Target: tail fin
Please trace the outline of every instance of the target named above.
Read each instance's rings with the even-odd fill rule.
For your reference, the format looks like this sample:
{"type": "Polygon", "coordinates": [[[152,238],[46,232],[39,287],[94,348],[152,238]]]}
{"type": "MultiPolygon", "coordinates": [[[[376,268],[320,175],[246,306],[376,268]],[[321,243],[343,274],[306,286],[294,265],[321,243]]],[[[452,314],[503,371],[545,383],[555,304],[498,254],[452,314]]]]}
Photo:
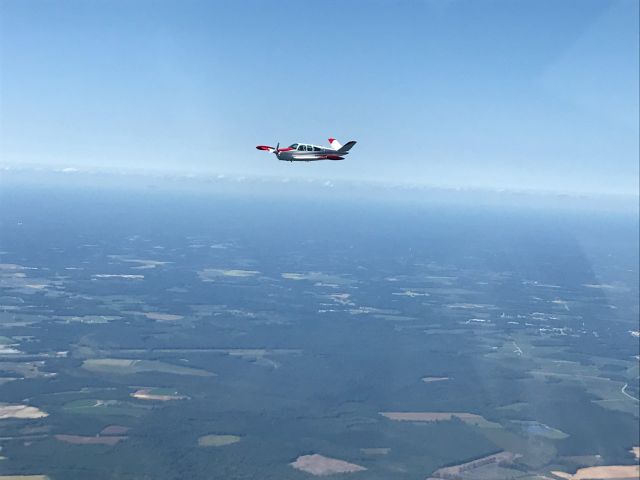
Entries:
{"type": "Polygon", "coordinates": [[[338,150],[341,148],[342,148],[342,144],[339,142],[334,138],[328,138],[330,145],[333,149],[338,150]]]}
{"type": "Polygon", "coordinates": [[[337,152],[341,154],[345,154],[358,142],[354,141],[348,141],[344,146],[340,146],[340,148],[338,148],[337,152]]]}

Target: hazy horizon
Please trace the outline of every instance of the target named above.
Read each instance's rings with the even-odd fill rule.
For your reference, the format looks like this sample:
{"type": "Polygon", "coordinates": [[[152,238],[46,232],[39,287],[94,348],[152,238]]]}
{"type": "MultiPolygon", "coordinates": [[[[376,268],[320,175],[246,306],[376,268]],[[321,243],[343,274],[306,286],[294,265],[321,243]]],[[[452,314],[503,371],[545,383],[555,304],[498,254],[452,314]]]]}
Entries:
{"type": "Polygon", "coordinates": [[[606,212],[637,216],[640,208],[638,195],[589,192],[565,192],[549,190],[503,189],[469,186],[443,186],[379,180],[367,180],[265,175],[249,175],[210,173],[184,173],[177,171],[140,170],[108,168],[80,169],[71,167],[55,168],[47,166],[33,167],[12,167],[0,165],[0,184],[6,188],[25,188],[44,192],[48,189],[57,188],[68,191],[75,190],[151,192],[173,196],[177,199],[193,194],[214,197],[221,195],[243,196],[249,199],[257,197],[323,201],[328,200],[354,202],[362,201],[371,204],[400,203],[408,206],[427,207],[440,204],[445,205],[473,206],[478,208],[529,209],[594,212],[606,212]]]}

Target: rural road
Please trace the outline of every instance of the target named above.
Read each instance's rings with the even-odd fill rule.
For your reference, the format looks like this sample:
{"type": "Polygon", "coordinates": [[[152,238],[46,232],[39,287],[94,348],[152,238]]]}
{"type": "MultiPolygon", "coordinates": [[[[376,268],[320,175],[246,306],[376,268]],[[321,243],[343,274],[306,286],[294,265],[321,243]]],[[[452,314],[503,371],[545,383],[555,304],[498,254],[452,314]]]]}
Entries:
{"type": "Polygon", "coordinates": [[[626,384],[621,388],[621,392],[626,396],[632,399],[637,402],[640,401],[640,400],[634,397],[626,392],[626,388],[628,387],[628,383],[624,383],[626,384]]]}

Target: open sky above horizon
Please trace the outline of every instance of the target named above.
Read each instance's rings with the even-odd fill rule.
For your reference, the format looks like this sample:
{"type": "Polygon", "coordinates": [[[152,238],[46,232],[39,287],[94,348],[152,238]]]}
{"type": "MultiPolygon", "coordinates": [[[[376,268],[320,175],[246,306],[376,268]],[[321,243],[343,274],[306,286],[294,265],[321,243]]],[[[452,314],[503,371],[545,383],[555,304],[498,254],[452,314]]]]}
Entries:
{"type": "Polygon", "coordinates": [[[0,0],[0,164],[36,164],[54,167],[108,167],[271,176],[380,180],[449,186],[638,194],[639,121],[638,117],[639,21],[637,0],[523,0],[519,1],[397,0],[300,2],[296,1],[37,1],[0,0]],[[254,148],[256,144],[325,143],[328,136],[359,142],[345,161],[290,164],[254,148]]]}

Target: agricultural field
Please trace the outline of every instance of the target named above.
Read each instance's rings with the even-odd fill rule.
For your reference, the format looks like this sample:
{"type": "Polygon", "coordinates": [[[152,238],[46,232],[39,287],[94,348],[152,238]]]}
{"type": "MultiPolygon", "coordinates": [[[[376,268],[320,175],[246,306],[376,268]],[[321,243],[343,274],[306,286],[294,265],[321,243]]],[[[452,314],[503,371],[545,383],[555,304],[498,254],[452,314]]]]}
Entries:
{"type": "Polygon", "coordinates": [[[234,435],[227,435],[209,434],[198,438],[198,445],[202,447],[219,447],[236,443],[240,441],[241,437],[234,435]]]}
{"type": "Polygon", "coordinates": [[[374,480],[444,478],[506,480],[612,478],[619,474],[637,476],[639,393],[638,324],[637,219],[556,214],[532,210],[421,207],[412,212],[392,205],[290,203],[246,200],[209,193],[168,198],[149,192],[1,191],[0,285],[0,479],[94,480],[247,478],[305,480],[315,476],[374,480]],[[27,208],[37,199],[42,209],[27,208]]]}

